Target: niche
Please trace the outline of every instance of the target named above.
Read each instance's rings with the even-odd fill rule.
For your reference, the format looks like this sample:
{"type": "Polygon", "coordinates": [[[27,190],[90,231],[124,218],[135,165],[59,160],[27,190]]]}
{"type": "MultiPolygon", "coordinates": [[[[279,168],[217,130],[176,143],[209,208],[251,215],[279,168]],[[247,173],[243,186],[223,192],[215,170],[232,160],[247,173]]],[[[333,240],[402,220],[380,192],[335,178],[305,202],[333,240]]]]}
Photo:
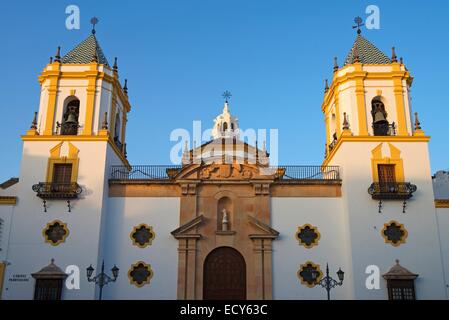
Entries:
{"type": "Polygon", "coordinates": [[[225,232],[233,230],[232,229],[232,219],[233,211],[232,200],[227,197],[223,197],[218,200],[217,209],[217,231],[221,231],[225,232]]]}

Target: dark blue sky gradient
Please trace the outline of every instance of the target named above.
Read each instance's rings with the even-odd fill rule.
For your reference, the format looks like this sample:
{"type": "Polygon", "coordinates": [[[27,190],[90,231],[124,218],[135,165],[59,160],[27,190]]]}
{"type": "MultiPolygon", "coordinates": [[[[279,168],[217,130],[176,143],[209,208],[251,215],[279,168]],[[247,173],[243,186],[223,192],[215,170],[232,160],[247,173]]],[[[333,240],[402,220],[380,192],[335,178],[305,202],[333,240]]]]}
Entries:
{"type": "Polygon", "coordinates": [[[222,91],[229,90],[233,93],[230,108],[239,118],[241,128],[279,128],[279,155],[281,164],[318,164],[322,162],[325,142],[323,117],[321,111],[324,78],[332,78],[333,57],[337,55],[341,64],[357,35],[351,28],[355,15],[365,16],[366,5],[375,4],[381,9],[381,30],[363,30],[364,36],[389,55],[391,46],[396,46],[398,56],[402,56],[415,79],[412,89],[413,109],[419,112],[423,128],[432,138],[430,145],[432,170],[449,169],[448,145],[449,107],[448,101],[449,43],[449,1],[302,1],[194,0],[160,1],[1,1],[0,18],[2,76],[0,80],[1,96],[0,102],[1,152],[0,181],[18,175],[22,148],[20,137],[28,129],[39,100],[39,88],[37,77],[59,44],[64,54],[90,34],[89,19],[98,16],[97,37],[111,64],[118,55],[120,79],[129,78],[129,96],[133,108],[129,116],[127,136],[129,161],[133,164],[170,164],[169,152],[174,143],[169,140],[170,132],[177,127],[192,130],[192,120],[201,120],[204,126],[211,126],[213,118],[222,111],[222,91]],[[65,29],[65,7],[74,3],[81,8],[81,30],[65,29]]]}

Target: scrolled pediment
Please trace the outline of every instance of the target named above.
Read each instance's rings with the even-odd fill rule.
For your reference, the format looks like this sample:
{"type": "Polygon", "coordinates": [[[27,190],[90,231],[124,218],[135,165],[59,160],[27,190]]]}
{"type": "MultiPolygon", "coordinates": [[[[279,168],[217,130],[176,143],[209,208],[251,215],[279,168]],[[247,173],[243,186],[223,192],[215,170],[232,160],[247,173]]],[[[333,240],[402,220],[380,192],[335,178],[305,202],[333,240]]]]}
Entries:
{"type": "Polygon", "coordinates": [[[275,178],[276,171],[268,168],[253,164],[241,164],[237,163],[227,164],[214,164],[193,164],[187,165],[181,168],[174,178],[177,180],[246,180],[246,181],[254,179],[266,179],[270,180],[275,178]]]}

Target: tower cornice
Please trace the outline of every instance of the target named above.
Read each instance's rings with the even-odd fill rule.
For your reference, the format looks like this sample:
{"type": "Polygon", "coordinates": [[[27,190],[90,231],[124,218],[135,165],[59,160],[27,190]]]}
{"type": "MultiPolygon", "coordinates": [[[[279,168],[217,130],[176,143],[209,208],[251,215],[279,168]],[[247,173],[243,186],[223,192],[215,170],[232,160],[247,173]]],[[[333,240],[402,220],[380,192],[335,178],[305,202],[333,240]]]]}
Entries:
{"type": "MultiPolygon", "coordinates": [[[[40,85],[42,85],[48,79],[53,77],[57,77],[62,79],[81,80],[87,80],[92,77],[103,80],[112,84],[124,105],[127,112],[131,112],[131,106],[129,102],[128,97],[125,93],[117,77],[110,75],[103,71],[97,70],[90,70],[88,69],[80,71],[75,71],[53,70],[48,67],[53,65],[47,65],[47,66],[38,78],[40,85]]],[[[79,67],[81,66],[90,67],[90,65],[71,64],[74,66],[79,67]]],[[[71,66],[65,64],[62,66],[71,66]]],[[[105,66],[105,68],[110,69],[105,66]]]]}
{"type": "MultiPolygon", "coordinates": [[[[321,108],[323,113],[327,113],[327,107],[329,107],[330,102],[335,95],[335,93],[340,85],[348,81],[359,79],[368,80],[390,80],[399,78],[401,80],[407,80],[410,86],[413,79],[411,76],[409,71],[405,70],[395,70],[382,72],[378,71],[376,72],[365,70],[359,71],[361,70],[350,71],[340,75],[342,70],[349,68],[355,65],[348,65],[335,73],[333,80],[328,90],[324,96],[324,100],[321,108]]],[[[382,66],[380,65],[362,65],[363,67],[368,66],[382,66]]]]}
{"type": "Polygon", "coordinates": [[[326,166],[330,163],[334,156],[338,151],[343,143],[348,142],[389,142],[393,143],[398,142],[423,142],[428,143],[432,137],[423,135],[421,136],[356,136],[342,135],[338,140],[335,146],[325,159],[322,164],[322,166],[326,166]]]}

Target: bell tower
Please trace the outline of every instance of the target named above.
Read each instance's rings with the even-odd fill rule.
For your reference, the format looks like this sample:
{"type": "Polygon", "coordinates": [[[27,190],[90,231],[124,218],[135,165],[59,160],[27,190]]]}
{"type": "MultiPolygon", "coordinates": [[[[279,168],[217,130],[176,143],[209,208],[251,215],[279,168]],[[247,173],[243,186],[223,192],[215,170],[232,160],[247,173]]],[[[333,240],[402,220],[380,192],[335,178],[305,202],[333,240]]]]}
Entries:
{"type": "Polygon", "coordinates": [[[402,137],[421,136],[425,135],[418,126],[413,126],[413,117],[411,112],[410,95],[410,90],[413,80],[402,59],[398,59],[393,46],[391,59],[362,36],[359,32],[353,45],[346,58],[342,67],[338,66],[337,58],[334,58],[333,78],[330,87],[326,79],[324,99],[322,109],[325,118],[326,132],[326,159],[332,158],[332,152],[337,142],[342,135],[357,137],[390,136],[402,137]]]}
{"type": "MultiPolygon", "coordinates": [[[[82,268],[91,264],[99,266],[104,255],[108,204],[108,182],[111,165],[129,166],[126,154],[126,132],[127,116],[131,109],[128,97],[127,81],[120,83],[117,59],[110,65],[99,43],[94,28],[87,38],[64,55],[60,47],[39,76],[40,92],[39,109],[35,114],[30,127],[22,137],[23,150],[17,195],[18,201],[11,226],[8,274],[30,274],[37,271],[54,258],[63,269],[69,265],[76,265],[82,268]]],[[[96,296],[95,288],[81,276],[81,290],[65,290],[64,299],[92,299],[96,296]]],[[[21,287],[11,287],[6,293],[5,299],[33,297],[33,280],[21,287]]]]}
{"type": "Polygon", "coordinates": [[[92,30],[92,34],[61,58],[61,48],[58,47],[55,57],[51,59],[39,77],[41,92],[39,110],[35,115],[30,129],[23,138],[24,141],[39,140],[51,137],[67,140],[68,136],[78,140],[97,139],[100,135],[105,140],[109,140],[120,158],[126,165],[126,144],[125,139],[127,115],[131,108],[128,99],[128,91],[126,78],[123,87],[119,80],[117,58],[115,58],[113,66],[111,67],[101,48],[95,35],[95,30],[92,30]]]}
{"type": "MultiPolygon", "coordinates": [[[[370,265],[375,265],[387,272],[390,261],[404,257],[409,257],[409,265],[425,270],[426,266],[434,265],[432,274],[441,274],[438,250],[439,246],[437,236],[431,240],[432,244],[425,244],[427,234],[421,230],[437,230],[428,146],[429,137],[423,131],[417,115],[412,112],[410,93],[413,79],[402,58],[398,59],[394,46],[389,57],[363,36],[359,28],[356,38],[346,58],[340,67],[335,57],[331,84],[326,80],[322,107],[326,133],[326,146],[323,166],[331,165],[340,166],[342,183],[342,209],[345,217],[342,222],[347,236],[346,244],[349,270],[355,276],[346,283],[353,288],[356,297],[370,299],[384,299],[388,294],[379,290],[367,290],[365,286],[365,268],[370,265]],[[393,222],[404,227],[403,234],[405,243],[392,243],[382,230],[393,222]],[[413,245],[407,245],[407,241],[413,242],[413,245]]],[[[430,287],[419,289],[432,291],[430,287]]]]}

